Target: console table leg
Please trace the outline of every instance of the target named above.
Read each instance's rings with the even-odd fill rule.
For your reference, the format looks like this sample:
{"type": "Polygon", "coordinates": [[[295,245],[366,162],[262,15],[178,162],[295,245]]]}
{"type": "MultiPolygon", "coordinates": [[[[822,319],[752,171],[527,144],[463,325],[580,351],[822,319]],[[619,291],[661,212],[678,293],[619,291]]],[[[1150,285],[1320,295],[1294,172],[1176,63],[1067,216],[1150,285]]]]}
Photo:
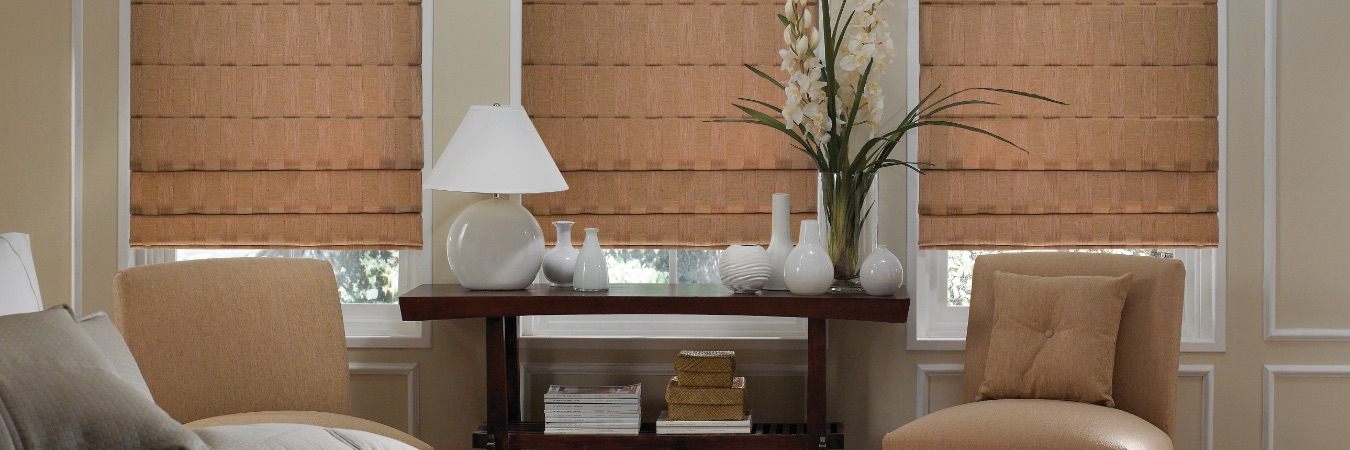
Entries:
{"type": "Polygon", "coordinates": [[[806,409],[807,429],[814,442],[820,442],[826,435],[826,360],[828,345],[828,323],[826,319],[808,319],[808,369],[806,383],[806,409]]]}
{"type": "Polygon", "coordinates": [[[507,365],[508,356],[505,329],[505,317],[487,317],[485,342],[486,352],[486,389],[487,419],[486,430],[495,444],[493,448],[498,450],[511,449],[508,431],[509,421],[509,403],[507,365]]]}
{"type": "Polygon", "coordinates": [[[518,317],[505,317],[504,329],[505,341],[505,352],[506,373],[509,404],[508,409],[508,416],[510,421],[518,422],[522,420],[520,375],[519,371],[518,340],[518,317]]]}

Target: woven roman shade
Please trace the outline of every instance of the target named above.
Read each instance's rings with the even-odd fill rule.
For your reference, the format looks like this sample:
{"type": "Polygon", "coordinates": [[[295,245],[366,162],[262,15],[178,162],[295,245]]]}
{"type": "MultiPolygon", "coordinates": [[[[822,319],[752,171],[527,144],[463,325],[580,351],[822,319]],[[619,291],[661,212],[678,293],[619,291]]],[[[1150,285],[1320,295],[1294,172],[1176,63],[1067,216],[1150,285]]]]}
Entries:
{"type": "Polygon", "coordinates": [[[1029,149],[1027,154],[989,137],[946,127],[922,127],[919,136],[919,160],[935,164],[920,180],[919,246],[925,249],[1103,248],[1212,247],[1218,245],[1218,79],[1217,6],[1215,0],[924,0],[920,2],[921,90],[926,93],[941,83],[938,97],[962,87],[997,87],[1036,93],[1069,103],[1065,106],[985,92],[976,95],[999,106],[972,105],[948,110],[960,122],[987,129],[1029,149]]]}
{"type": "Polygon", "coordinates": [[[741,65],[751,64],[770,74],[779,74],[782,26],[775,15],[783,9],[781,0],[524,0],[522,101],[571,188],[564,192],[524,196],[524,204],[549,231],[553,220],[571,220],[579,227],[600,227],[603,245],[619,248],[663,247],[668,248],[716,247],[745,243],[769,243],[772,193],[790,193],[794,222],[815,215],[816,173],[809,159],[789,147],[788,139],[775,130],[742,124],[706,123],[709,119],[743,117],[730,103],[740,96],[781,104],[785,94],[741,65]]]}
{"type": "Polygon", "coordinates": [[[416,249],[422,247],[421,174],[422,163],[421,0],[133,0],[131,7],[131,245],[135,247],[224,248],[416,249]]]}

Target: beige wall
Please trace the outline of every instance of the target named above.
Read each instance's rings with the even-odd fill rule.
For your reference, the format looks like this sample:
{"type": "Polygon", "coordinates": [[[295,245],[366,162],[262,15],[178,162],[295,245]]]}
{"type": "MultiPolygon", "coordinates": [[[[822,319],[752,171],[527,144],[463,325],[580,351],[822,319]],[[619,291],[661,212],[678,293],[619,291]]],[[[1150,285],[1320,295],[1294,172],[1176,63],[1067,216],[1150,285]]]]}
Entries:
{"type": "Polygon", "coordinates": [[[0,228],[0,232],[21,231],[31,234],[40,285],[47,305],[68,303],[71,296],[71,113],[71,8],[69,2],[54,2],[46,0],[25,0],[6,3],[5,14],[0,14],[0,228]]]}
{"type": "MultiPolygon", "coordinates": [[[[1350,311],[1339,294],[1348,286],[1339,272],[1350,266],[1350,240],[1344,237],[1350,181],[1340,171],[1349,162],[1350,82],[1350,30],[1343,26],[1350,4],[1339,0],[1281,1],[1279,61],[1278,246],[1278,327],[1350,330],[1350,311]]],[[[1214,366],[1212,407],[1206,404],[1203,378],[1192,375],[1179,380],[1178,448],[1200,448],[1205,411],[1212,415],[1214,449],[1261,449],[1263,370],[1265,365],[1350,365],[1348,342],[1280,342],[1265,339],[1263,301],[1263,70],[1264,1],[1229,0],[1227,140],[1227,353],[1184,353],[1182,364],[1214,366]]],[[[71,276],[70,148],[70,2],[29,0],[12,4],[0,22],[0,148],[0,230],[32,232],[42,285],[48,303],[68,302],[71,276]]],[[[961,352],[907,352],[904,326],[843,321],[831,323],[831,418],[847,422],[849,449],[877,449],[882,435],[915,417],[917,365],[962,364],[961,352]]],[[[85,112],[83,240],[84,311],[110,308],[110,278],[116,270],[116,1],[85,2],[85,112]]],[[[435,12],[435,103],[432,109],[436,148],[444,146],[467,105],[507,99],[508,1],[440,2],[435,12]]],[[[418,365],[421,436],[439,449],[467,448],[468,434],[484,416],[481,321],[463,320],[435,324],[432,349],[350,351],[354,363],[414,363],[418,365]]],[[[1336,448],[1344,445],[1345,396],[1350,376],[1310,377],[1277,366],[1271,424],[1276,449],[1336,448]]],[[[397,375],[356,375],[357,412],[397,426],[406,425],[407,378],[397,375]]],[[[530,349],[524,356],[534,364],[588,363],[622,372],[622,363],[652,364],[668,360],[670,350],[530,349]]],[[[882,242],[903,250],[903,172],[893,171],[883,176],[882,242]]],[[[799,393],[777,398],[771,391],[798,389],[800,378],[770,375],[758,381],[780,405],[757,404],[786,418],[800,413],[799,393]]],[[[454,215],[475,198],[438,193],[434,196],[434,236],[443,236],[454,215]]],[[[956,402],[960,375],[938,375],[929,379],[930,408],[936,409],[956,402]]],[[[776,366],[801,365],[801,352],[790,350],[741,350],[747,361],[776,366]]],[[[891,0],[887,7],[903,59],[906,16],[902,2],[891,0]]],[[[893,110],[903,104],[904,74],[899,65],[886,75],[893,110]]],[[[536,375],[533,391],[550,381],[619,380],[621,375],[536,375]]],[[[435,281],[454,281],[442,258],[435,257],[435,281]]],[[[445,250],[439,238],[431,243],[436,256],[445,250]]],[[[736,345],[704,342],[688,346],[726,347],[736,345]]],[[[660,377],[632,377],[651,384],[660,377]]]]}

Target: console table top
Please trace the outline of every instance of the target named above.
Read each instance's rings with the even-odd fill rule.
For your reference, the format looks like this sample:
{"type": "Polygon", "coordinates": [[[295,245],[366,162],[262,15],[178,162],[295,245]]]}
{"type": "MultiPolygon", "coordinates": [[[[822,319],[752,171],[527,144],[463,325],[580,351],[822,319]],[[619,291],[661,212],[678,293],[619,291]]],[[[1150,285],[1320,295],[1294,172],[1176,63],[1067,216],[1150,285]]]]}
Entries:
{"type": "Polygon", "coordinates": [[[551,287],[546,284],[535,284],[526,289],[509,291],[476,291],[452,284],[424,284],[400,296],[400,306],[403,320],[418,321],[447,319],[544,315],[610,314],[684,314],[792,317],[902,323],[907,319],[910,302],[903,290],[893,297],[879,297],[862,294],[829,294],[814,296],[798,296],[785,291],[762,291],[756,294],[735,294],[720,284],[612,284],[609,291],[595,292],[578,292],[568,288],[551,287]]]}

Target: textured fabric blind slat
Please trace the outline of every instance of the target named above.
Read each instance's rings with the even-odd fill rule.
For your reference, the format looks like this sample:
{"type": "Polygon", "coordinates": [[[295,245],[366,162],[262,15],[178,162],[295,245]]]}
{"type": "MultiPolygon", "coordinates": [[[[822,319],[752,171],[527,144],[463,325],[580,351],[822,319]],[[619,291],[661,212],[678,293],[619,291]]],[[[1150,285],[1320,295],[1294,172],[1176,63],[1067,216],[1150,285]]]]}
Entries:
{"type": "Polygon", "coordinates": [[[132,2],[131,101],[131,245],[144,248],[271,248],[416,249],[421,247],[422,90],[421,83],[421,5],[414,0],[137,0],[132,2]]]}
{"type": "Polygon", "coordinates": [[[774,15],[783,8],[778,0],[525,0],[523,11],[522,99],[570,187],[566,192],[524,196],[523,203],[549,231],[553,220],[571,220],[579,227],[600,227],[604,245],[616,248],[693,248],[745,243],[769,243],[772,193],[791,193],[793,222],[812,217],[816,206],[816,172],[809,159],[791,150],[788,139],[776,131],[743,125],[706,123],[711,118],[740,118],[743,114],[729,103],[741,96],[781,103],[785,93],[742,67],[747,63],[771,74],[778,73],[782,27],[774,15]]]}
{"type": "Polygon", "coordinates": [[[1150,1],[1146,0],[922,0],[920,4],[920,89],[926,92],[940,85],[939,97],[957,87],[997,87],[1037,93],[1069,103],[1063,106],[1021,98],[998,97],[996,106],[975,105],[948,110],[949,118],[999,134],[1029,149],[1026,154],[988,137],[945,127],[927,127],[919,131],[919,160],[935,165],[920,181],[919,246],[924,249],[1105,248],[1210,247],[1218,244],[1218,81],[1217,6],[1213,0],[1150,1]]]}

